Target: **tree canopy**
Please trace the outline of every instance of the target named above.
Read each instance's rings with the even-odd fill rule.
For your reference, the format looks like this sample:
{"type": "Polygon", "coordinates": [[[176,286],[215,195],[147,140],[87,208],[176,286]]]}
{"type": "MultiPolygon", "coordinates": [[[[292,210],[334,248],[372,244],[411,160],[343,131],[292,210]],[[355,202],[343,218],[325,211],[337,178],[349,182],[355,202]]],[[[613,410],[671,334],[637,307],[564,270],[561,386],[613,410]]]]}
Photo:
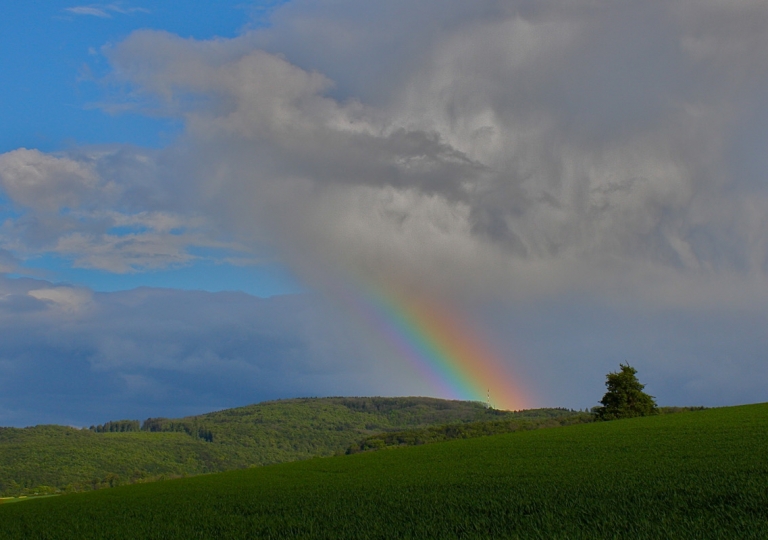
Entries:
{"type": "Polygon", "coordinates": [[[620,371],[608,373],[606,377],[606,383],[607,391],[601,401],[602,406],[593,409],[600,420],[609,420],[658,414],[657,408],[654,397],[649,395],[643,391],[645,385],[641,384],[636,376],[637,370],[629,365],[620,364],[620,371]]]}

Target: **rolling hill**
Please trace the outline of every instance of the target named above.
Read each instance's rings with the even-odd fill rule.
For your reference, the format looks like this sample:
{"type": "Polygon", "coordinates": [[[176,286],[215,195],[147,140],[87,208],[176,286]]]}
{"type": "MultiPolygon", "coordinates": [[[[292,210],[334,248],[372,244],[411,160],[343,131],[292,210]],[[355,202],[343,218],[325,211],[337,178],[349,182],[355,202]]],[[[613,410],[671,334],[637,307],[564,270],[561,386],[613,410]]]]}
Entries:
{"type": "Polygon", "coordinates": [[[577,413],[561,409],[548,409],[514,412],[489,409],[479,403],[412,397],[408,398],[313,398],[273,401],[178,419],[152,418],[143,421],[113,421],[87,429],[48,425],[21,429],[0,427],[0,496],[80,491],[166,478],[194,475],[304,459],[341,453],[367,437],[382,433],[418,429],[439,425],[465,424],[479,421],[524,420],[526,426],[546,425],[549,419],[572,417],[577,413]]]}
{"type": "Polygon", "coordinates": [[[245,470],[0,505],[0,536],[10,538],[407,538],[768,538],[768,403],[528,431],[275,465],[245,470]]]}

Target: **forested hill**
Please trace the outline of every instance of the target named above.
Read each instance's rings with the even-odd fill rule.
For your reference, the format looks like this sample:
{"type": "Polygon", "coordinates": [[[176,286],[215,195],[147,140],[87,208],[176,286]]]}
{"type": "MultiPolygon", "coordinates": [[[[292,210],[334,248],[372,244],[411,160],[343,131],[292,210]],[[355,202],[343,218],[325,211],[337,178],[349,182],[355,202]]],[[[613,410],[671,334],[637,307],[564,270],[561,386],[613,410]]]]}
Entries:
{"type": "Polygon", "coordinates": [[[162,478],[221,471],[342,453],[352,445],[372,435],[449,424],[521,418],[541,418],[576,414],[563,409],[546,409],[512,412],[490,409],[479,403],[415,397],[399,398],[343,398],[339,397],[279,400],[178,419],[115,420],[83,430],[60,426],[38,426],[24,429],[0,428],[0,496],[82,490],[162,478]]]}

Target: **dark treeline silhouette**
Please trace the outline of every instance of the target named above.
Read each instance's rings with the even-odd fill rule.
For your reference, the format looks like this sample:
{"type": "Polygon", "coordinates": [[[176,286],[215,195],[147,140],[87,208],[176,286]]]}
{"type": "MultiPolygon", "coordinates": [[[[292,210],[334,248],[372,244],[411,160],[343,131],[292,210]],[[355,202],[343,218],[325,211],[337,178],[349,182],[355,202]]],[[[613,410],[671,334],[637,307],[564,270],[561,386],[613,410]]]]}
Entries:
{"type": "Polygon", "coordinates": [[[142,423],[141,431],[156,432],[183,432],[193,437],[209,442],[213,442],[214,437],[212,431],[208,428],[204,427],[193,421],[175,420],[164,418],[149,418],[142,423]]]}
{"type": "Polygon", "coordinates": [[[117,421],[110,421],[100,425],[94,426],[90,426],[90,430],[98,433],[113,432],[136,432],[140,431],[140,424],[138,420],[121,420],[117,421]]]}

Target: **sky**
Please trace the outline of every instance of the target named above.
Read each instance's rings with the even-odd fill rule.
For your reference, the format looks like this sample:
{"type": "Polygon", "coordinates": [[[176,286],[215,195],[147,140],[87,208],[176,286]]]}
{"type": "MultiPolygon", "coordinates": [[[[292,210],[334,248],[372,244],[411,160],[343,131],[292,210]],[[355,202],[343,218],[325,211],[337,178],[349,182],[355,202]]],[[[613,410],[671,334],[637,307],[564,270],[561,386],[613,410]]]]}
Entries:
{"type": "Polygon", "coordinates": [[[768,400],[768,117],[768,8],[762,0],[671,0],[662,2],[583,0],[431,0],[378,2],[339,0],[192,3],[169,0],[83,4],[58,1],[4,2],[0,33],[0,426],[54,423],[82,426],[121,418],[174,417],[280,398],[338,395],[424,395],[483,400],[486,372],[506,380],[490,399],[499,406],[588,408],[599,404],[607,373],[629,362],[660,405],[724,406],[768,400]]]}

